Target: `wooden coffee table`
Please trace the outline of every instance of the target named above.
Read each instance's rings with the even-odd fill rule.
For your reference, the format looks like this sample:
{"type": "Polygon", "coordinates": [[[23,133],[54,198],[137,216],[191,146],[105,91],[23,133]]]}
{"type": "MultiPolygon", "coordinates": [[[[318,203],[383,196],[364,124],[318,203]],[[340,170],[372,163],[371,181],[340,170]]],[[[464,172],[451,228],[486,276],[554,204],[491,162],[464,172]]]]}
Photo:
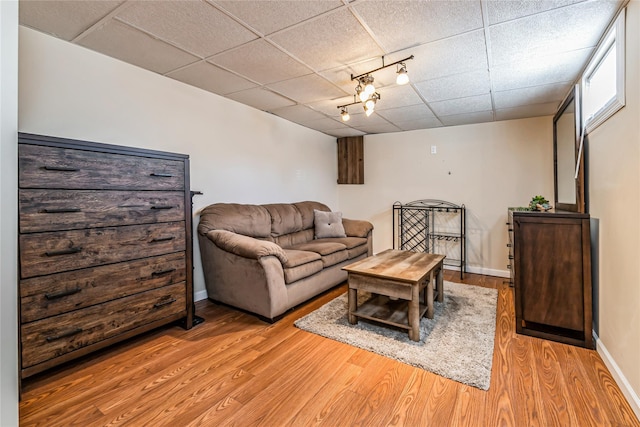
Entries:
{"type": "Polygon", "coordinates": [[[418,253],[396,250],[387,250],[342,268],[348,272],[348,319],[351,324],[357,324],[358,317],[402,328],[408,329],[409,338],[414,341],[420,341],[419,322],[425,312],[428,318],[434,318],[433,300],[443,302],[443,279],[442,268],[445,255],[418,253]],[[358,307],[357,300],[358,289],[369,292],[374,296],[358,307]]]}

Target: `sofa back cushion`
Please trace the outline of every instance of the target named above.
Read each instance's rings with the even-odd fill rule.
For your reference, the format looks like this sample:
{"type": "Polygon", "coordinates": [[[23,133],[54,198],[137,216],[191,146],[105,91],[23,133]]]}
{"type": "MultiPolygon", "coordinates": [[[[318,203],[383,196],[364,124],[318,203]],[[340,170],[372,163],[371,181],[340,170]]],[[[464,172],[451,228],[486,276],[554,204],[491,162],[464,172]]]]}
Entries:
{"type": "Polygon", "coordinates": [[[305,201],[292,204],[299,210],[302,220],[302,229],[314,229],[314,210],[327,211],[327,212],[331,211],[329,207],[321,203],[313,201],[305,201]]]}
{"type": "Polygon", "coordinates": [[[200,222],[198,228],[199,234],[206,234],[209,230],[219,229],[226,230],[247,236],[259,238],[270,238],[271,232],[271,216],[269,212],[265,207],[258,205],[217,203],[206,207],[200,214],[200,222]]]}
{"type": "Polygon", "coordinates": [[[275,237],[300,231],[303,229],[303,223],[301,213],[294,204],[267,204],[266,205],[262,205],[269,213],[271,217],[271,236],[275,237]]]}

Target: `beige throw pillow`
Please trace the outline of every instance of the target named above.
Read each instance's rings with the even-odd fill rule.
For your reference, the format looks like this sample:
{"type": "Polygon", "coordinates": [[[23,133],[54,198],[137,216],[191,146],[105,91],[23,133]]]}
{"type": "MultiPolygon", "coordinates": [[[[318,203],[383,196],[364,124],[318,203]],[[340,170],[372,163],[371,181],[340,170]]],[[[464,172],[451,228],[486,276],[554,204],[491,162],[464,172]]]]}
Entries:
{"type": "Polygon", "coordinates": [[[314,213],[315,239],[341,237],[347,237],[342,223],[342,212],[328,212],[316,210],[314,208],[314,213]]]}

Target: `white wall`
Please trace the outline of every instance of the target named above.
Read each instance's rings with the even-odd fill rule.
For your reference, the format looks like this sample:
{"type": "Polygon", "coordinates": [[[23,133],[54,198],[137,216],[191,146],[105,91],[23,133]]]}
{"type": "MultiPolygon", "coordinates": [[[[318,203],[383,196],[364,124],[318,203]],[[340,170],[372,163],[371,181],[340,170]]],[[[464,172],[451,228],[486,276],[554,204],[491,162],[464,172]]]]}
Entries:
{"type": "MultiPolygon", "coordinates": [[[[317,200],[337,209],[337,159],[335,139],[260,111],[29,29],[20,27],[19,131],[175,152],[191,155],[191,189],[203,191],[204,195],[194,197],[195,225],[198,209],[215,202],[263,203],[317,200]]],[[[198,247],[194,240],[194,284],[197,300],[206,297],[198,247]]]]}
{"type": "Polygon", "coordinates": [[[633,1],[627,6],[626,39],[626,106],[588,135],[588,149],[589,197],[590,213],[599,223],[599,247],[593,248],[597,251],[598,314],[598,350],[623,389],[640,419],[640,366],[639,362],[640,348],[640,229],[640,84],[638,78],[640,74],[640,2],[633,1]]]}
{"type": "Polygon", "coordinates": [[[0,6],[0,198],[1,202],[0,217],[0,340],[1,344],[0,349],[0,425],[5,426],[18,425],[18,388],[17,305],[17,176],[18,66],[18,2],[1,1],[0,6]]]}
{"type": "Polygon", "coordinates": [[[536,118],[441,128],[398,133],[365,136],[364,143],[365,185],[339,185],[339,204],[346,217],[365,218],[374,223],[374,253],[392,247],[392,204],[397,201],[405,203],[421,199],[439,199],[465,205],[467,209],[467,245],[468,271],[492,275],[507,276],[507,208],[513,206],[526,206],[533,196],[541,194],[553,202],[553,172],[552,117],[536,118]],[[437,146],[437,154],[430,154],[431,146],[437,146]]]}

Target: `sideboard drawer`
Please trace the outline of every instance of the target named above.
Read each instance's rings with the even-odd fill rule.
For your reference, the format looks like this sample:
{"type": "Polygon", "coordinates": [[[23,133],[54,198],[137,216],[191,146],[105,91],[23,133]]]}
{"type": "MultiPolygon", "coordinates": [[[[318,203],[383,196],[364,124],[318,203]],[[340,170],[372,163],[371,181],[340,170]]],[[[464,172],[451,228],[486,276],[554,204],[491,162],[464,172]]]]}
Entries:
{"type": "Polygon", "coordinates": [[[176,253],[120,263],[25,279],[20,282],[21,321],[25,323],[102,303],[111,300],[185,281],[186,275],[185,252],[176,253]]]}
{"type": "Polygon", "coordinates": [[[22,366],[26,368],[120,334],[143,324],[181,313],[186,314],[185,283],[176,284],[115,300],[102,304],[25,324],[21,327],[22,349],[22,366]]]}
{"type": "Polygon", "coordinates": [[[19,188],[94,189],[131,190],[169,190],[184,191],[184,163],[179,161],[114,154],[55,147],[28,145],[19,145],[19,188]]]}
{"type": "Polygon", "coordinates": [[[154,224],[41,233],[23,234],[19,236],[20,247],[21,279],[117,262],[181,251],[185,251],[185,228],[184,221],[154,224]]]}
{"type": "Polygon", "coordinates": [[[172,191],[150,191],[144,192],[116,191],[66,190],[32,189],[23,189],[19,191],[20,223],[20,233],[106,227],[161,222],[181,221],[185,219],[184,203],[184,192],[172,191]]]}

